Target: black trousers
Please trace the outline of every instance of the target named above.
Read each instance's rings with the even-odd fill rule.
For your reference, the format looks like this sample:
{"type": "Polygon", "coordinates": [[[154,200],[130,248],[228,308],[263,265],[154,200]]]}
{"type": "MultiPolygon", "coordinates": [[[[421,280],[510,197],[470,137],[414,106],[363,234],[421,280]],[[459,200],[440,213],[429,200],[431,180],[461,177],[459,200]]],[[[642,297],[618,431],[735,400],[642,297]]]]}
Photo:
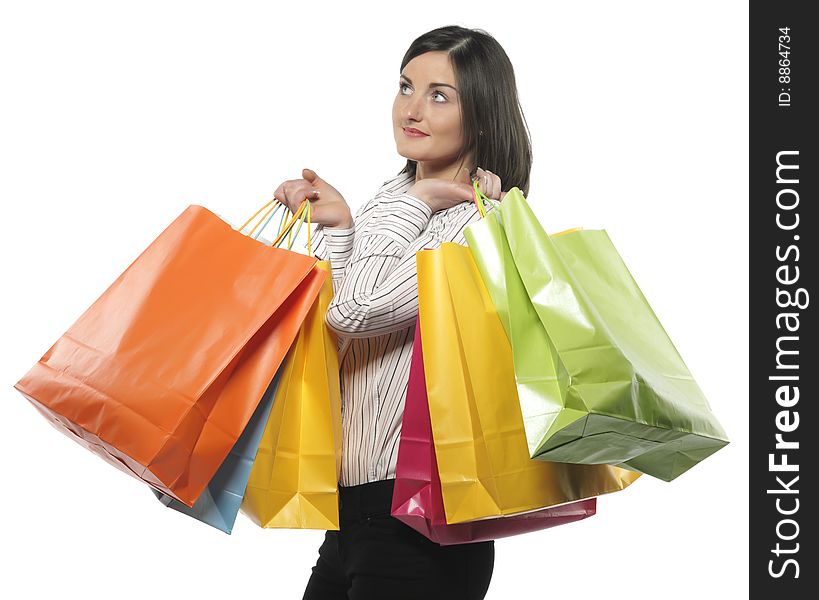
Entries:
{"type": "Polygon", "coordinates": [[[394,478],[348,487],[340,486],[340,531],[328,530],[319,551],[319,557],[307,584],[303,600],[433,600],[437,599],[460,600],[479,600],[484,598],[488,589],[494,566],[495,550],[494,541],[441,546],[390,515],[394,478]]]}

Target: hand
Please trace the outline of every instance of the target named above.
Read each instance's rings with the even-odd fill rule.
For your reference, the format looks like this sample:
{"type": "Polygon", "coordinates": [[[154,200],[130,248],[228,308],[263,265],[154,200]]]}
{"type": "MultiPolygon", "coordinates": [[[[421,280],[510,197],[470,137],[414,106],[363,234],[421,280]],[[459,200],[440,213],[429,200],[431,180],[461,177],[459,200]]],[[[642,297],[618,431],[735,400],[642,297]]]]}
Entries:
{"type": "Polygon", "coordinates": [[[302,171],[303,179],[288,180],[279,185],[273,196],[286,207],[292,214],[296,213],[304,200],[309,200],[311,211],[311,222],[334,228],[353,228],[353,220],[350,209],[342,195],[332,186],[317,175],[313,170],[306,168],[302,171]]]}
{"type": "MultiPolygon", "coordinates": [[[[474,197],[473,184],[468,168],[461,168],[455,181],[433,178],[424,179],[414,184],[407,192],[425,202],[435,212],[449,208],[463,202],[472,202],[474,197]]],[[[498,176],[478,167],[477,172],[480,190],[488,197],[495,200],[502,200],[506,192],[501,192],[501,182],[498,176]]]]}
{"type": "Polygon", "coordinates": [[[502,201],[507,192],[501,190],[501,181],[499,176],[489,171],[478,167],[477,172],[479,183],[479,189],[484,195],[493,200],[502,201]]]}

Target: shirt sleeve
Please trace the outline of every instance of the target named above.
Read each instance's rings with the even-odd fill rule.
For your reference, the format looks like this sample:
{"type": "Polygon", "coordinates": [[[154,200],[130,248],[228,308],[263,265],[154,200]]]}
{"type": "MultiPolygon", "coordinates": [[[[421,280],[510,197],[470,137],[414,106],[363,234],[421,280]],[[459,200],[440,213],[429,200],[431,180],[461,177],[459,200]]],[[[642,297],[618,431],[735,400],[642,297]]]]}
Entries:
{"type": "Polygon", "coordinates": [[[414,324],[418,311],[417,284],[415,253],[418,248],[438,246],[433,234],[424,231],[433,213],[431,208],[417,197],[404,193],[396,195],[385,194],[373,210],[372,224],[356,236],[343,279],[326,313],[326,322],[338,335],[357,338],[377,336],[409,327],[414,324]]]}

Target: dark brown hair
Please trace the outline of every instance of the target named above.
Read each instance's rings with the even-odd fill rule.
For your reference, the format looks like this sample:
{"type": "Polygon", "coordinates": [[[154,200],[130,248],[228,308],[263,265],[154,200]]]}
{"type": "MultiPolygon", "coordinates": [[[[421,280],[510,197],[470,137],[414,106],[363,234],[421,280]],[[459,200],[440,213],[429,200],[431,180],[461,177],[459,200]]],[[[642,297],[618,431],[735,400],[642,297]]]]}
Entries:
{"type": "MultiPolygon", "coordinates": [[[[491,171],[500,177],[505,192],[516,186],[528,197],[532,159],[531,142],[527,125],[519,102],[513,67],[504,49],[492,36],[482,29],[469,29],[455,25],[433,29],[414,40],[401,61],[400,72],[415,57],[430,51],[447,52],[456,76],[459,92],[464,144],[457,158],[462,161],[471,151],[478,166],[491,171]]],[[[399,174],[408,173],[415,176],[417,162],[409,159],[399,174]]]]}

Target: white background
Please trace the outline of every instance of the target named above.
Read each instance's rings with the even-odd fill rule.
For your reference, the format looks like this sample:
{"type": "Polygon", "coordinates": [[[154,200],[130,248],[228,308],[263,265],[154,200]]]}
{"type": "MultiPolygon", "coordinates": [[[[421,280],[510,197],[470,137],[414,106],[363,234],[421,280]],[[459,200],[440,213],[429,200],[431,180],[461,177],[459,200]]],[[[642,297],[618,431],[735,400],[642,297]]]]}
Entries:
{"type": "Polygon", "coordinates": [[[52,428],[12,386],[149,243],[189,204],[201,204],[238,223],[267,201],[278,184],[310,166],[344,194],[354,211],[404,165],[394,146],[390,116],[402,56],[415,36],[447,23],[486,29],[502,43],[515,67],[521,101],[533,136],[534,162],[529,200],[549,233],[573,227],[605,228],[702,389],[733,443],[671,483],[644,477],[626,491],[600,498],[597,516],[582,522],[496,542],[496,563],[488,598],[724,598],[747,597],[748,227],[748,16],[745,2],[710,2],[413,2],[409,3],[75,2],[3,2],[0,11],[0,186],[5,226],[2,238],[2,449],[3,572],[0,594],[9,597],[118,598],[300,598],[325,532],[310,530],[261,530],[241,514],[231,537],[162,506],[146,486],[115,469],[52,428]]]}

